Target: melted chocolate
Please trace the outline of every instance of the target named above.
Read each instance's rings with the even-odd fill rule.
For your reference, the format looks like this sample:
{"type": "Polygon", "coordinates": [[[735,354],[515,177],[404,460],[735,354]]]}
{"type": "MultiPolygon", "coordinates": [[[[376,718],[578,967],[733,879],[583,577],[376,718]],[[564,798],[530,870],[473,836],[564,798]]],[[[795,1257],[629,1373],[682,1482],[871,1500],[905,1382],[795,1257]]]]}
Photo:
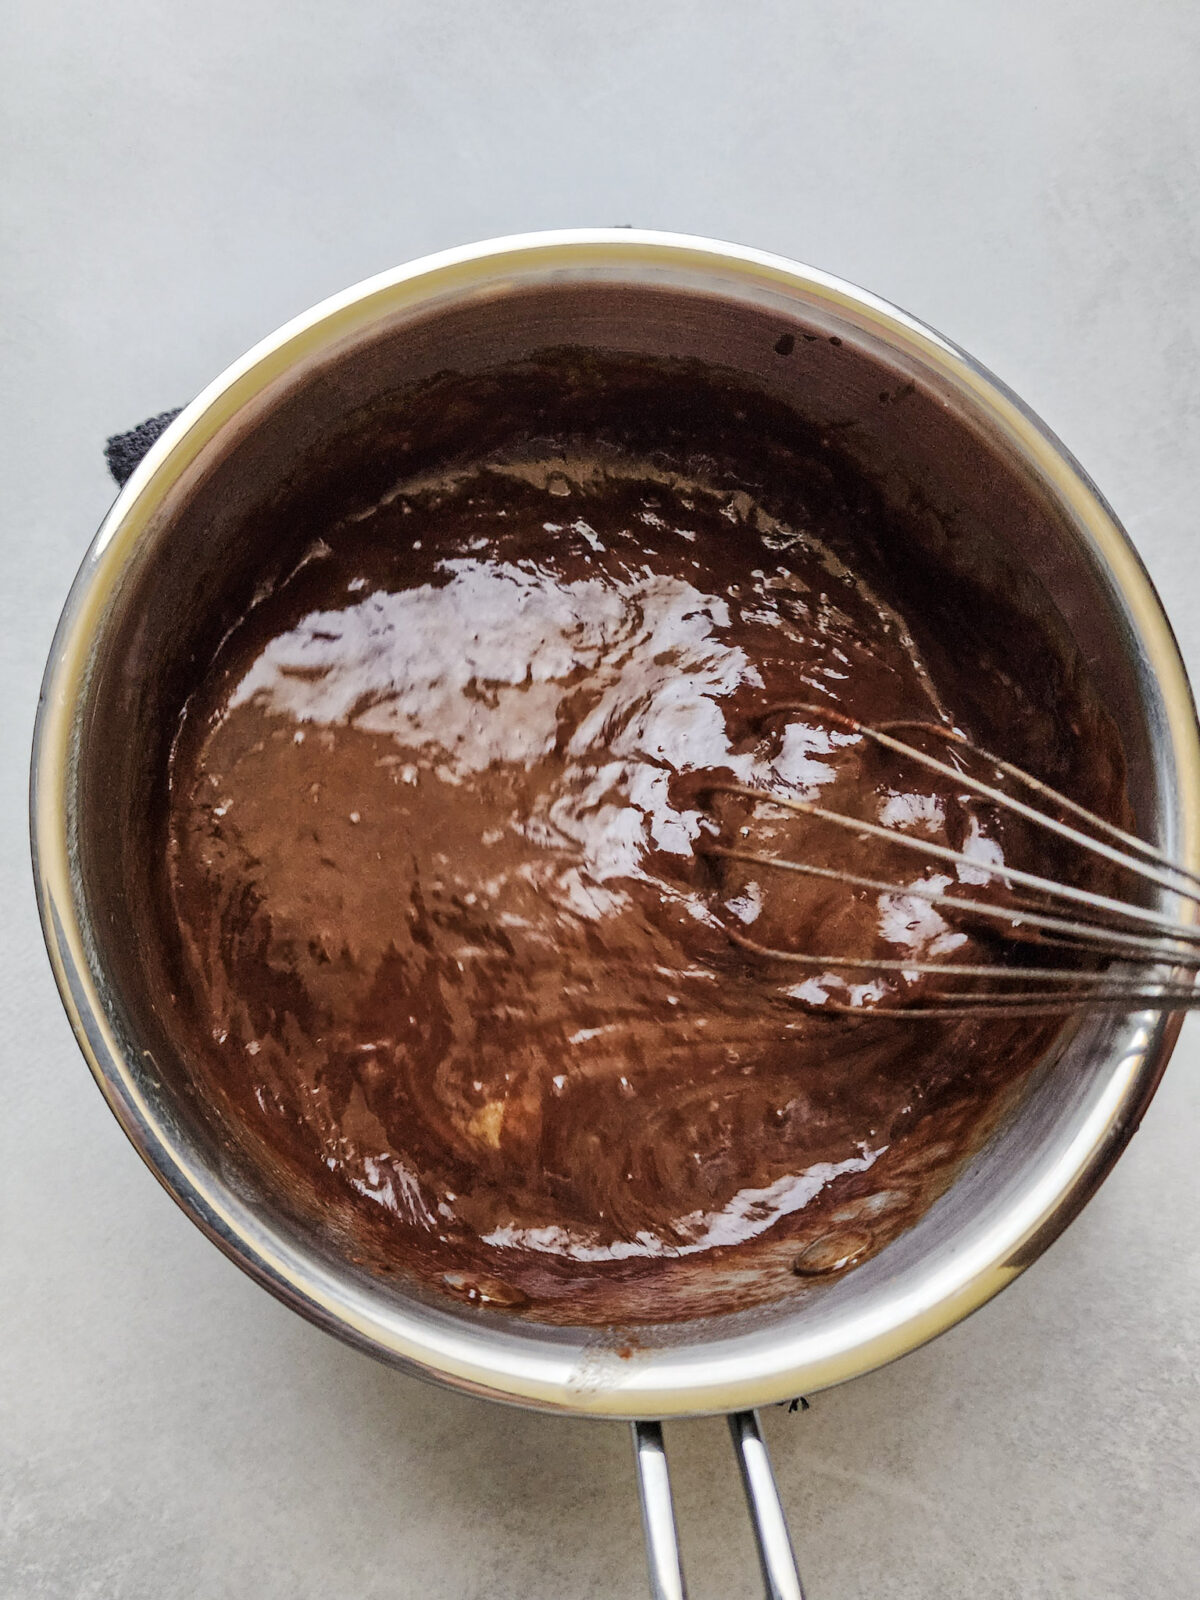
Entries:
{"type": "MultiPolygon", "coordinates": [[[[664,1320],[754,1303],[855,1264],[915,1219],[981,1137],[1055,1032],[1043,1022],[896,1022],[885,1010],[922,992],[919,977],[779,968],[742,953],[726,935],[732,926],[767,944],[834,955],[1003,958],[923,901],[850,889],[704,854],[714,841],[910,883],[930,873],[921,860],[711,788],[725,781],[768,786],[996,860],[1019,848],[1023,865],[1055,863],[948,780],[902,765],[808,711],[767,712],[780,702],[815,702],[866,720],[961,721],[981,701],[1031,707],[968,618],[954,656],[931,604],[915,615],[912,562],[901,577],[863,532],[863,510],[832,490],[774,505],[646,459],[589,456],[556,446],[414,482],[349,515],[296,523],[300,559],[227,637],[189,704],[171,762],[169,897],[182,946],[179,1010],[203,1089],[248,1143],[314,1196],[357,1258],[475,1299],[569,1321],[664,1320]],[[861,1016],[820,1015],[824,998],[855,1002],[861,1016]]],[[[1026,733],[1050,751],[1068,714],[1040,706],[1026,733]]]]}

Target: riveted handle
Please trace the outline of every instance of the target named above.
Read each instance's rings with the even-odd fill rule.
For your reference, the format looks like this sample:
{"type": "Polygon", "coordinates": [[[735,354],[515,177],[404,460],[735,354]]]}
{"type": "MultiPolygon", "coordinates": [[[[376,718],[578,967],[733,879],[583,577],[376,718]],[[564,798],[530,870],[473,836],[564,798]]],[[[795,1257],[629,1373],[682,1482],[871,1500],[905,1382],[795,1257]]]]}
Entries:
{"type": "MultiPolygon", "coordinates": [[[[766,1600],[805,1600],[790,1535],[756,1412],[731,1413],[728,1420],[757,1543],[766,1600]]],[[[661,1422],[639,1421],[632,1423],[635,1458],[646,1543],[652,1600],[687,1600],[661,1422]]]]}
{"type": "Polygon", "coordinates": [[[650,1581],[652,1600],[686,1600],[686,1587],[682,1571],[673,1503],[661,1424],[656,1421],[637,1421],[632,1424],[634,1447],[650,1581]]]}
{"type": "Polygon", "coordinates": [[[767,1600],[805,1600],[785,1515],[756,1411],[730,1414],[728,1423],[737,1456],[757,1544],[767,1600]]]}

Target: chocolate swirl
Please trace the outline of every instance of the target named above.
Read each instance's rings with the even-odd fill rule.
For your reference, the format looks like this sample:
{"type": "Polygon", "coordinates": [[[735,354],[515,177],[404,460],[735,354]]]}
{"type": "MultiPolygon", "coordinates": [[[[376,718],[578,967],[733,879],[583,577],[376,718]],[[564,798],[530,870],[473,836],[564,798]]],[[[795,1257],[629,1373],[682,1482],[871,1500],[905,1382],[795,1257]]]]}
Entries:
{"type": "Polygon", "coordinates": [[[797,818],[710,799],[707,785],[723,778],[816,798],[998,860],[1010,843],[995,820],[934,775],[891,769],[859,741],[800,714],[763,721],[764,708],[799,695],[869,720],[948,717],[957,685],[927,662],[877,563],[848,564],[855,517],[845,508],[781,519],[751,498],[640,461],[555,456],[493,463],[395,493],[341,521],[305,529],[304,557],[227,639],[188,708],[172,760],[169,887],[189,986],[178,1002],[205,1089],[237,1128],[313,1192],[373,1269],[405,1271],[466,1297],[575,1321],[656,1320],[765,1299],[877,1250],[928,1203],[1048,1037],[1043,1023],[897,1025],[880,1014],[920,980],[771,971],[740,954],[724,933],[733,924],[768,942],[853,954],[927,957],[972,943],[925,903],[711,864],[695,848],[724,827],[768,850],[862,868],[862,844],[797,818]],[[862,1018],[824,1018],[798,1001],[856,998],[862,1018]]]}

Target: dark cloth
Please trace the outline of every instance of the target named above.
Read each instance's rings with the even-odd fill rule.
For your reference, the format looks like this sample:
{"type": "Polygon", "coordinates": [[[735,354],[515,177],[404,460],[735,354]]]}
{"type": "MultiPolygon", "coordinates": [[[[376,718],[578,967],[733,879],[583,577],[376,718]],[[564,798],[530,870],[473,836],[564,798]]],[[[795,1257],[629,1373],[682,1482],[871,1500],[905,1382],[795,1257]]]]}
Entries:
{"type": "Polygon", "coordinates": [[[105,445],[105,456],[110,473],[119,485],[124,485],[144,456],[169,425],[180,413],[181,407],[161,413],[144,421],[131,430],[111,436],[105,445]]]}

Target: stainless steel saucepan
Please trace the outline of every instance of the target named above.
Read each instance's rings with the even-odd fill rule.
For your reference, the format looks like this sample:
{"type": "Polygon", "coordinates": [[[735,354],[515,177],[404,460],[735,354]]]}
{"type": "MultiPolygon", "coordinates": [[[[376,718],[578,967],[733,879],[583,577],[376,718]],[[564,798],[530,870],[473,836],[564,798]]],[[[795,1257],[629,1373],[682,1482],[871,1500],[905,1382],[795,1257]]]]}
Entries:
{"type": "Polygon", "coordinates": [[[840,1280],[806,1285],[773,1306],[640,1330],[634,1354],[594,1327],[549,1326],[372,1276],[297,1212],[275,1182],[232,1146],[194,1095],[151,1003],[152,919],[138,889],[169,724],[196,647],[197,621],[219,606],[231,565],[252,563],[244,519],[345,416],[380,394],[446,369],[471,372],[559,345],[699,359],[733,371],[831,426],[895,494],[920,493],[934,523],[954,527],[945,558],[1004,576],[1012,592],[1077,651],[1121,733],[1138,827],[1192,869],[1200,868],[1200,744],[1185,672],[1155,591],[1115,518],[1065,449],[1011,393],[952,344],[891,305],[820,272],[756,251],[700,239],[629,230],[587,230],[515,237],[445,252],[362,283],[295,319],[234,364],[179,416],[124,487],[83,562],[52,646],[36,729],[31,804],[37,890],[49,955],[79,1043],[114,1114],[157,1178],[218,1246],[286,1304],[348,1341],[403,1368],[479,1395],[563,1413],[632,1420],[655,1594],[683,1594],[658,1418],[729,1412],[771,1595],[799,1595],[787,1534],[752,1408],[837,1383],[898,1357],[965,1317],[1033,1262],[1093,1193],[1136,1128],[1171,1053],[1177,1017],[1093,1015],[1073,1025],[991,1137],[917,1226],[840,1280]]]}

